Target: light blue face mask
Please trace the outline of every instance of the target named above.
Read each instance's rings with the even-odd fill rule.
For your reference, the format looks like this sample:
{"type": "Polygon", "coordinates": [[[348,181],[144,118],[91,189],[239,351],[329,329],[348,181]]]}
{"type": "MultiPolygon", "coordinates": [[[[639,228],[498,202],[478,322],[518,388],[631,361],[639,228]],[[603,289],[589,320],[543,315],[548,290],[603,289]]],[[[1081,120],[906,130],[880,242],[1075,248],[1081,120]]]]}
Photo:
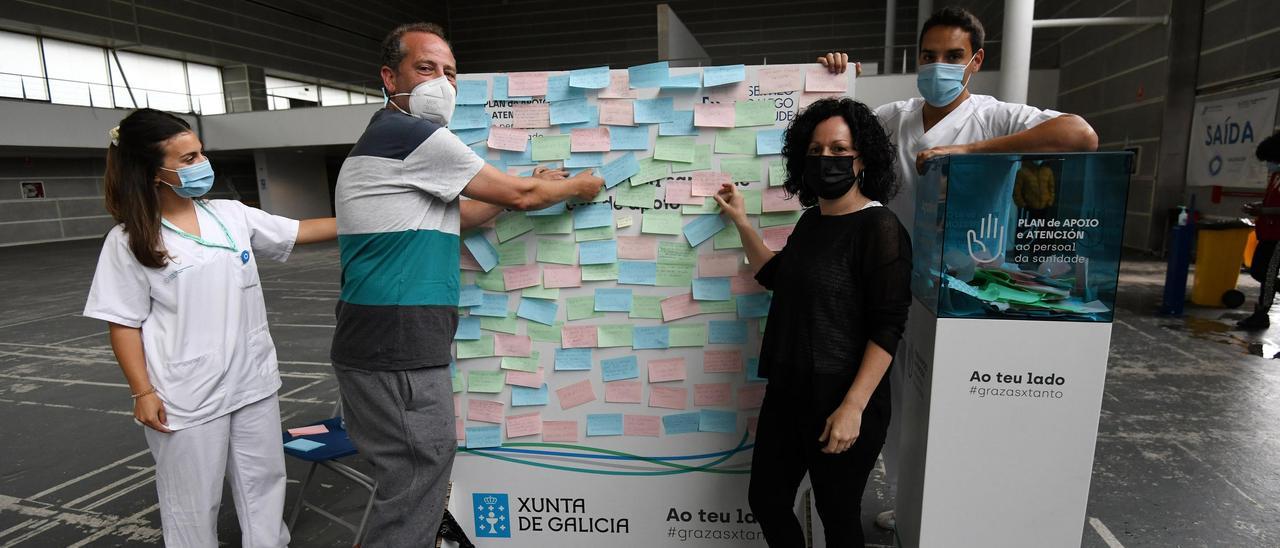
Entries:
{"type": "Polygon", "coordinates": [[[932,106],[939,108],[947,106],[959,96],[967,84],[965,77],[965,71],[969,65],[976,57],[976,52],[969,62],[962,65],[937,62],[922,65],[918,67],[917,82],[918,89],[925,101],[932,106]]]}
{"type": "Polygon", "coordinates": [[[208,159],[202,162],[175,170],[169,168],[161,167],[160,169],[176,172],[181,183],[179,187],[171,187],[175,193],[182,197],[189,198],[196,198],[204,195],[210,190],[214,182],[214,172],[208,159]]]}

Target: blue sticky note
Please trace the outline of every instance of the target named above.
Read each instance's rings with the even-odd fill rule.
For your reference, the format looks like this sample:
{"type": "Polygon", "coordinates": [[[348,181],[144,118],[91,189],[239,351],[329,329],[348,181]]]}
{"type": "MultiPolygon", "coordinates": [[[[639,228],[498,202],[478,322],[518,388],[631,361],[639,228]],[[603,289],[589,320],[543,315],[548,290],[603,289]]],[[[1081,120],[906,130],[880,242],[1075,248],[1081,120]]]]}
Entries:
{"type": "Polygon", "coordinates": [[[593,89],[602,89],[608,87],[610,79],[610,67],[605,66],[571,70],[569,73],[569,85],[574,88],[593,89]]]}
{"type": "Polygon", "coordinates": [[[500,425],[485,425],[483,426],[470,426],[465,428],[466,446],[469,449],[495,447],[501,446],[501,429],[500,425]]]}
{"type": "Polygon", "coordinates": [[[670,347],[668,326],[638,326],[633,328],[633,349],[637,350],[648,349],[666,349],[670,347]]]}
{"type": "Polygon", "coordinates": [[[478,142],[467,146],[479,157],[487,162],[492,163],[487,157],[488,151],[487,142],[478,142]]]}
{"type": "Polygon", "coordinates": [[[457,80],[457,86],[456,105],[485,105],[488,101],[488,82],[483,80],[457,80]]]}
{"type": "Polygon", "coordinates": [[[482,297],[482,304],[478,307],[472,309],[471,314],[473,316],[497,317],[506,318],[508,314],[508,305],[509,295],[502,293],[485,292],[482,297]]]}
{"type": "Polygon", "coordinates": [[[710,87],[739,82],[745,80],[745,65],[740,64],[736,65],[703,67],[703,87],[710,87]]]}
{"type": "Polygon", "coordinates": [[[512,407],[528,406],[547,405],[549,402],[548,385],[544,383],[540,388],[532,388],[512,385],[511,390],[511,402],[512,407]]]}
{"type": "Polygon", "coordinates": [[[574,230],[603,227],[613,224],[613,212],[612,205],[608,203],[583,204],[573,209],[573,214],[574,230]]]}
{"type": "Polygon", "coordinates": [[[455,109],[449,123],[449,129],[454,131],[459,130],[484,128],[490,126],[490,117],[483,105],[458,105],[455,109]]]}
{"type": "Polygon", "coordinates": [[[554,371],[590,370],[592,367],[592,349],[588,348],[573,348],[569,349],[559,348],[555,350],[554,371]]]}
{"type": "Polygon", "coordinates": [[[309,439],[302,438],[298,438],[284,444],[285,448],[306,452],[326,445],[309,439]]]}
{"type": "Polygon", "coordinates": [[[559,202],[545,208],[526,212],[526,216],[557,216],[568,212],[566,202],[559,202]]]}
{"type": "Polygon", "coordinates": [[[747,341],[747,323],[744,321],[720,320],[714,320],[709,322],[709,343],[714,344],[731,344],[744,345],[747,341]]]}
{"type": "Polygon", "coordinates": [[[508,96],[508,77],[505,75],[496,75],[493,79],[493,99],[496,101],[531,101],[533,97],[512,97],[508,96]]]}
{"type": "Polygon", "coordinates": [[[470,284],[460,288],[459,297],[459,307],[470,307],[482,305],[482,299],[483,291],[478,285],[470,284]]]}
{"type": "Polygon", "coordinates": [[[603,382],[608,382],[625,379],[639,378],[638,360],[636,356],[632,355],[617,358],[602,360],[601,364],[602,378],[603,382]]]}
{"type": "Polygon", "coordinates": [[[632,307],[632,289],[599,288],[595,290],[595,299],[594,310],[598,312],[630,312],[632,307]]]}
{"type": "Polygon", "coordinates": [[[691,247],[695,247],[711,238],[716,234],[725,228],[726,224],[720,215],[698,215],[695,219],[683,228],[683,232],[691,247]]]}
{"type": "Polygon", "coordinates": [[[568,169],[598,167],[604,165],[605,152],[572,152],[567,160],[564,161],[564,167],[568,169]]]}
{"type": "Polygon", "coordinates": [[[615,186],[636,174],[640,171],[640,166],[635,154],[631,152],[628,152],[623,155],[605,164],[600,171],[600,176],[604,179],[606,187],[611,189],[615,186]]]}
{"type": "Polygon", "coordinates": [[[665,89],[697,89],[701,87],[701,75],[696,71],[691,73],[676,75],[669,75],[667,80],[660,86],[665,89]]]}
{"type": "Polygon", "coordinates": [[[611,264],[617,262],[617,251],[616,240],[600,240],[596,241],[584,242],[579,245],[579,265],[611,264]]]}
{"type": "Polygon", "coordinates": [[[782,154],[784,134],[785,130],[781,129],[758,130],[756,137],[756,142],[757,156],[761,155],[782,154]]]}
{"type": "Polygon", "coordinates": [[[620,261],[619,266],[618,284],[657,286],[657,263],[644,261],[620,261]]]}
{"type": "Polygon", "coordinates": [[[690,412],[665,415],[662,419],[665,433],[669,435],[674,434],[693,433],[699,431],[700,419],[700,412],[690,412]]]}
{"type": "Polygon", "coordinates": [[[452,132],[465,144],[470,145],[487,141],[491,127],[486,125],[485,127],[477,129],[459,129],[452,132]]]}
{"type": "Polygon", "coordinates": [[[658,88],[669,79],[669,63],[665,61],[641,65],[628,67],[629,85],[631,89],[652,88],[658,88]]]}
{"type": "Polygon", "coordinates": [[[695,278],[692,283],[692,292],[694,300],[705,301],[727,301],[731,299],[730,278],[695,278]]]}
{"type": "Polygon", "coordinates": [[[650,131],[648,126],[610,126],[610,146],[612,150],[648,150],[650,146],[650,131]]]}
{"type": "Polygon", "coordinates": [[[771,298],[768,293],[755,293],[757,294],[742,295],[737,297],[736,302],[737,314],[739,318],[763,318],[768,316],[770,306],[771,298]]]}
{"type": "Polygon", "coordinates": [[[660,97],[652,99],[641,99],[635,100],[633,104],[634,120],[636,124],[670,122],[674,116],[673,97],[660,97]]]}
{"type": "Polygon", "coordinates": [[[588,105],[586,99],[572,99],[568,100],[550,103],[550,123],[554,125],[572,123],[587,122],[589,119],[588,105]]]}
{"type": "Polygon", "coordinates": [[[476,233],[464,238],[465,245],[485,272],[491,271],[498,264],[498,253],[496,249],[481,233],[476,233]]]}
{"type": "Polygon", "coordinates": [[[522,152],[500,150],[500,156],[503,163],[507,166],[530,166],[539,164],[532,159],[532,145],[526,145],[526,150],[522,152]]]}
{"type": "Polygon", "coordinates": [[[547,325],[553,325],[558,311],[558,305],[556,301],[547,299],[542,299],[522,298],[517,311],[517,317],[547,325]]]}
{"type": "Polygon", "coordinates": [[[570,87],[570,74],[550,75],[547,80],[547,88],[546,101],[553,102],[575,99],[585,99],[585,93],[583,89],[570,87]]]}
{"type": "Polygon", "coordinates": [[[737,413],[733,411],[723,411],[704,409],[700,411],[698,431],[703,432],[711,432],[732,433],[737,430],[737,413]]]}
{"type": "Polygon", "coordinates": [[[766,379],[759,376],[759,358],[748,358],[746,361],[746,382],[766,382],[766,379]]]}
{"type": "Polygon", "coordinates": [[[560,124],[561,134],[569,133],[573,129],[589,129],[599,127],[599,110],[597,106],[593,105],[587,105],[587,120],[583,122],[560,124]]]}
{"type": "Polygon", "coordinates": [[[688,111],[674,111],[671,121],[666,122],[662,122],[659,127],[659,136],[694,136],[699,135],[699,131],[694,125],[694,112],[690,110],[688,111]]]}
{"type": "Polygon", "coordinates": [[[587,414],[587,436],[617,436],[623,434],[623,414],[619,413],[611,413],[607,414],[587,414]]]}
{"type": "Polygon", "coordinates": [[[458,320],[458,326],[454,338],[456,340],[479,340],[481,337],[481,319],[473,317],[460,317],[458,320]]]}

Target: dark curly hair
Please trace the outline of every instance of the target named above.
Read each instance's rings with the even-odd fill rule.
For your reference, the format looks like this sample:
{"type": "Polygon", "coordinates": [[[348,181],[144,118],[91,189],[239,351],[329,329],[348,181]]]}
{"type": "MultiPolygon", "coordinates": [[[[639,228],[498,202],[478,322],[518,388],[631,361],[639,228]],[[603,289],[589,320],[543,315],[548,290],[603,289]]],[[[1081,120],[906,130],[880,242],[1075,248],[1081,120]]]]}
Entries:
{"type": "Polygon", "coordinates": [[[803,177],[809,145],[817,125],[832,117],[841,116],[848,125],[854,140],[853,145],[863,163],[864,173],[859,189],[862,194],[872,200],[887,203],[897,194],[900,184],[895,174],[896,156],[896,146],[889,139],[873,111],[864,104],[847,97],[822,99],[815,102],[802,111],[792,122],[784,134],[784,146],[782,152],[786,162],[787,177],[784,186],[789,196],[798,196],[803,207],[811,207],[818,203],[818,196],[803,184],[803,177]]]}

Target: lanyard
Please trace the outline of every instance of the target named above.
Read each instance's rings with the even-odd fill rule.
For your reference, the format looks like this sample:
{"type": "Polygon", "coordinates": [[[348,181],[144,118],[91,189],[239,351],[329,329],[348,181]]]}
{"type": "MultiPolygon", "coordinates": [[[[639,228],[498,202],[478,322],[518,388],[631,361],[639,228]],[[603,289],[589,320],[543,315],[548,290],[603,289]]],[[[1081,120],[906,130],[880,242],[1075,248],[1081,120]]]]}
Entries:
{"type": "Polygon", "coordinates": [[[195,201],[196,205],[198,206],[211,216],[219,225],[227,239],[228,244],[221,244],[212,242],[186,232],[171,224],[169,221],[162,219],[162,225],[184,238],[206,247],[226,249],[234,252],[237,251],[237,246],[229,231],[218,217],[200,201],[195,201]]]}

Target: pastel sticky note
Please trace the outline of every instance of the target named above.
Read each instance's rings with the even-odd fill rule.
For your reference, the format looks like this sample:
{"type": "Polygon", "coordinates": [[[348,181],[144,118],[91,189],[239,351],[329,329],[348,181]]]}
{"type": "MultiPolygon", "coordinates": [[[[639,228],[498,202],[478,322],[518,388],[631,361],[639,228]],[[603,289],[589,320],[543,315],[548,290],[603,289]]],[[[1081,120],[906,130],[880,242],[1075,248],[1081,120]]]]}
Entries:
{"type": "Polygon", "coordinates": [[[729,278],[696,278],[692,282],[694,300],[703,301],[726,301],[731,299],[730,282],[729,278]]]}
{"type": "MultiPolygon", "coordinates": [[[[458,307],[470,307],[482,305],[483,292],[479,286],[473,284],[464,286],[460,290],[458,307]]],[[[656,244],[655,251],[656,253],[656,244]]]]}
{"type": "Polygon", "coordinates": [[[633,344],[633,327],[629,324],[616,324],[612,325],[602,325],[597,327],[598,347],[602,348],[623,347],[631,347],[633,344]]]}
{"type": "Polygon", "coordinates": [[[607,203],[584,204],[575,208],[572,213],[575,230],[608,226],[611,226],[613,222],[613,210],[611,205],[607,203]]]}
{"type": "Polygon", "coordinates": [[[741,101],[735,103],[735,127],[771,125],[776,124],[776,108],[773,100],[758,100],[756,101],[741,101]]]}
{"type": "Polygon", "coordinates": [[[769,168],[768,183],[770,187],[783,186],[787,177],[787,172],[785,163],[778,161],[769,164],[769,168]]]}
{"type": "Polygon", "coordinates": [[[564,167],[567,169],[579,168],[598,167],[604,164],[604,152],[571,152],[570,157],[564,161],[564,167]]]}
{"type": "Polygon", "coordinates": [[[776,227],[770,227],[763,230],[763,240],[767,248],[776,252],[781,251],[786,244],[788,238],[794,230],[795,226],[778,226],[776,227]]]}
{"type": "Polygon", "coordinates": [[[502,402],[470,398],[467,403],[467,419],[473,421],[496,423],[502,423],[505,406],[502,402]]]}
{"type": "Polygon", "coordinates": [[[609,83],[610,69],[608,66],[602,66],[589,68],[572,70],[568,73],[569,81],[569,86],[576,88],[591,89],[602,89],[608,87],[609,83]]]}
{"type": "MultiPolygon", "coordinates": [[[[654,209],[657,196],[657,187],[652,184],[644,184],[640,185],[619,185],[614,197],[616,205],[620,206],[644,209],[654,209]]],[[[624,228],[633,224],[634,220],[632,216],[622,216],[618,218],[618,228],[624,228]]]]}
{"type": "Polygon", "coordinates": [[[595,290],[595,310],[599,312],[629,312],[631,308],[632,298],[632,289],[610,288],[599,288],[595,290]]]}
{"type": "Polygon", "coordinates": [[[655,282],[657,286],[664,287],[688,287],[692,284],[694,267],[690,265],[662,263],[658,263],[657,268],[657,273],[655,282]]]}
{"type": "Polygon", "coordinates": [[[589,111],[586,99],[571,99],[569,100],[561,101],[550,103],[549,122],[554,125],[571,123],[586,122],[589,118],[589,111]]]}
{"type": "Polygon", "coordinates": [[[766,385],[759,383],[740,386],[738,389],[738,408],[744,410],[761,408],[766,390],[766,385]]]}
{"type": "Polygon", "coordinates": [[[541,434],[543,422],[540,413],[529,413],[531,414],[515,415],[506,417],[506,424],[507,438],[517,438],[541,434]]]}
{"type": "Polygon", "coordinates": [[[628,71],[621,70],[617,71],[611,71],[609,75],[609,85],[598,93],[598,98],[603,99],[618,99],[637,98],[638,92],[630,88],[629,81],[629,75],[628,71]]]}
{"type": "Polygon", "coordinates": [[[700,134],[694,124],[694,112],[691,110],[677,110],[672,113],[670,120],[659,124],[659,136],[691,136],[700,134]]]}
{"type": "Polygon", "coordinates": [[[673,97],[659,97],[652,99],[641,99],[635,100],[633,107],[634,120],[637,124],[660,123],[673,121],[674,115],[673,97]]]}
{"type": "Polygon", "coordinates": [[[449,127],[452,130],[463,130],[470,129],[485,128],[490,125],[490,118],[484,106],[457,106],[450,120],[449,127]]]}
{"type": "Polygon", "coordinates": [[[504,370],[531,373],[539,372],[540,353],[534,351],[530,357],[503,357],[500,362],[500,368],[504,370]]]}
{"type": "Polygon", "coordinates": [[[579,245],[579,263],[583,265],[589,265],[617,263],[617,255],[616,242],[611,240],[586,242],[579,245]]]}
{"type": "Polygon", "coordinates": [[[743,295],[736,297],[737,307],[737,313],[739,318],[763,318],[768,316],[769,307],[771,299],[768,293],[757,293],[755,294],[743,295]]]}
{"type": "Polygon", "coordinates": [[[583,89],[570,87],[570,74],[558,74],[548,76],[546,98],[547,102],[559,102],[585,98],[585,93],[583,89]]]}
{"type": "Polygon", "coordinates": [[[668,382],[685,380],[687,376],[686,371],[686,360],[682,357],[654,360],[647,363],[648,371],[648,382],[653,383],[668,382]]]}
{"type": "Polygon", "coordinates": [[[654,295],[633,295],[633,307],[628,316],[633,319],[661,319],[661,303],[662,297],[654,295]]]}
{"type": "Polygon", "coordinates": [[[639,381],[629,380],[622,380],[604,383],[605,391],[605,401],[609,403],[642,403],[642,385],[639,381]]]}
{"type": "Polygon", "coordinates": [[[676,324],[674,325],[669,325],[671,347],[675,348],[680,347],[701,347],[705,345],[707,340],[706,330],[706,326],[702,324],[676,324]]]}
{"type": "Polygon", "coordinates": [[[709,342],[712,344],[727,344],[744,345],[747,341],[747,325],[745,321],[720,320],[713,320],[708,324],[709,332],[709,342]]]}
{"type": "Polygon", "coordinates": [[[562,329],[562,346],[564,350],[573,349],[590,349],[598,346],[598,334],[596,326],[567,326],[562,329]]]}
{"type": "Polygon", "coordinates": [[[488,371],[477,370],[467,372],[467,386],[468,392],[477,393],[496,393],[501,392],[505,383],[505,374],[500,371],[488,371]]]}
{"type": "MultiPolygon", "coordinates": [[[[562,240],[538,239],[536,247],[536,261],[543,263],[552,263],[564,265],[572,265],[576,264],[576,246],[571,242],[562,240]]],[[[547,287],[571,287],[562,285],[550,284],[547,287]]],[[[555,270],[553,276],[564,271],[562,270],[555,270]]]]}
{"type": "Polygon", "coordinates": [[[685,204],[696,205],[703,203],[703,198],[692,194],[693,185],[691,181],[673,180],[665,183],[665,202],[669,204],[685,204]]]}
{"type": "Polygon", "coordinates": [[[287,430],[290,435],[295,437],[311,435],[317,435],[327,433],[329,432],[328,428],[323,424],[314,425],[292,428],[287,430]]]}
{"type": "Polygon", "coordinates": [[[656,141],[655,146],[654,159],[690,163],[694,162],[694,138],[684,136],[680,137],[664,136],[659,136],[656,141]]]}
{"type": "Polygon", "coordinates": [[[727,300],[723,301],[698,301],[700,311],[704,314],[732,314],[736,312],[736,303],[732,300],[727,300]]]}
{"type": "Polygon", "coordinates": [[[536,286],[541,283],[541,271],[539,265],[533,265],[506,267],[502,271],[505,286],[508,291],[512,291],[523,288],[536,286]]]}
{"type": "MultiPolygon", "coordinates": [[[[508,267],[519,266],[528,264],[527,251],[527,241],[505,241],[498,246],[499,258],[499,265],[508,267]]],[[[532,222],[526,218],[529,227],[532,229],[532,222]]]]}
{"type": "Polygon", "coordinates": [[[531,142],[532,158],[536,161],[543,161],[564,160],[569,158],[571,153],[571,136],[567,135],[548,135],[532,137],[531,142]]]}
{"type": "Polygon", "coordinates": [[[730,128],[735,127],[735,107],[733,102],[728,103],[701,103],[695,104],[693,108],[694,116],[693,124],[697,127],[730,128]]]}
{"type": "Polygon", "coordinates": [[[481,318],[481,329],[515,335],[518,330],[518,325],[516,316],[510,313],[506,316],[502,317],[487,317],[481,318]]]}
{"type": "Polygon", "coordinates": [[[620,261],[618,282],[619,284],[640,285],[656,285],[657,281],[657,263],[649,261],[620,261]]]}
{"type": "Polygon", "coordinates": [[[633,329],[633,349],[637,350],[648,349],[666,349],[670,347],[669,334],[669,328],[666,326],[638,326],[633,329]]]}
{"type": "Polygon", "coordinates": [[[554,370],[561,371],[590,370],[592,367],[592,350],[589,348],[561,348],[555,350],[554,370]]]}
{"type": "Polygon", "coordinates": [[[738,65],[717,66],[703,67],[703,87],[711,87],[743,81],[745,80],[745,65],[737,64],[738,65]]]}
{"type": "Polygon", "coordinates": [[[631,89],[652,88],[658,88],[669,79],[669,63],[665,61],[629,67],[627,70],[631,89]]]}
{"type": "Polygon", "coordinates": [[[632,126],[620,125],[615,127],[610,127],[610,146],[612,150],[648,150],[650,141],[650,130],[649,126],[632,126]]]}
{"type": "Polygon", "coordinates": [[[756,155],[756,131],[748,128],[746,129],[738,128],[740,129],[721,129],[716,132],[715,152],[723,154],[739,154],[756,155]]]}
{"type": "Polygon", "coordinates": [[[517,313],[517,317],[547,325],[553,325],[558,311],[558,304],[553,300],[548,300],[528,298],[522,298],[518,307],[517,313]]]}
{"type": "MultiPolygon", "coordinates": [[[[532,158],[532,152],[531,147],[526,146],[522,152],[504,150],[500,152],[502,162],[508,166],[532,166],[538,164],[532,158]]],[[[502,128],[493,128],[496,130],[502,128]]]]}
{"type": "Polygon", "coordinates": [[[597,106],[599,110],[599,123],[602,125],[619,126],[635,126],[633,101],[629,99],[602,99],[597,102],[597,106]]]}
{"type": "Polygon", "coordinates": [[[697,254],[697,250],[683,242],[677,241],[666,241],[658,243],[658,259],[659,264],[682,264],[691,266],[696,265],[697,254]]]}
{"type": "MultiPolygon", "coordinates": [[[[690,164],[677,161],[671,163],[671,171],[674,173],[707,170],[711,169],[712,149],[712,144],[695,144],[693,147],[693,160],[690,164]]],[[[691,139],[688,137],[666,137],[666,139],[691,139]]]]}
{"type": "Polygon", "coordinates": [[[494,75],[493,82],[493,99],[497,101],[528,101],[533,98],[529,96],[514,96],[509,93],[509,78],[506,74],[494,75]]]}
{"type": "Polygon", "coordinates": [[[688,389],[675,387],[663,386],[650,386],[649,407],[683,410],[687,408],[688,402],[688,389]]]}
{"type": "Polygon", "coordinates": [[[716,195],[724,184],[731,184],[732,180],[727,173],[712,171],[700,171],[693,174],[691,183],[692,187],[691,192],[692,196],[705,197],[716,195]]]}
{"type": "Polygon", "coordinates": [[[495,447],[500,447],[502,442],[501,435],[501,427],[497,425],[485,425],[483,426],[472,426],[466,427],[465,434],[466,440],[466,448],[471,449],[495,447]]]}
{"type": "Polygon", "coordinates": [[[742,350],[709,350],[704,353],[703,366],[704,373],[734,373],[742,371],[742,350]]]}
{"type": "Polygon", "coordinates": [[[737,425],[737,413],[733,411],[725,411],[705,409],[700,410],[699,431],[704,432],[709,432],[732,433],[736,431],[737,425]]]}
{"type": "Polygon", "coordinates": [[[763,197],[762,210],[767,213],[775,212],[798,211],[802,208],[798,198],[794,197],[788,195],[785,187],[770,187],[763,190],[763,197]]]}
{"type": "Polygon", "coordinates": [[[781,154],[784,142],[783,140],[785,130],[779,129],[770,129],[766,130],[761,130],[756,133],[756,155],[762,155],[781,154]]]}
{"type": "Polygon", "coordinates": [[[713,253],[707,254],[699,255],[697,260],[698,272],[699,276],[706,277],[731,277],[737,275],[742,260],[740,255],[731,253],[713,253]]]}
{"type": "Polygon", "coordinates": [[[569,321],[575,321],[595,317],[603,317],[603,313],[599,313],[595,311],[595,302],[594,295],[582,295],[566,299],[567,308],[567,312],[566,316],[569,321]]]}
{"type": "MultiPolygon", "coordinates": [[[[561,288],[580,287],[582,282],[581,269],[573,266],[555,266],[549,265],[543,269],[544,282],[544,286],[550,288],[561,288]]],[[[572,254],[569,259],[572,261],[572,254]]],[[[572,250],[568,251],[571,255],[572,250]]]]}
{"type": "Polygon", "coordinates": [[[706,384],[695,384],[694,389],[694,405],[699,406],[729,406],[732,399],[731,383],[708,383],[706,384]]]}
{"type": "Polygon", "coordinates": [[[760,94],[768,94],[802,90],[804,77],[799,67],[762,67],[757,70],[757,76],[760,94]]]}
{"type": "Polygon", "coordinates": [[[459,318],[458,327],[455,333],[454,340],[477,340],[481,338],[480,329],[480,318],[462,317],[459,318]]]}
{"type": "Polygon", "coordinates": [[[634,415],[628,414],[624,416],[624,435],[629,436],[657,437],[660,435],[661,423],[661,418],[657,416],[639,415],[634,415]]]}
{"type": "Polygon", "coordinates": [[[302,438],[298,438],[283,444],[285,448],[297,451],[308,452],[320,447],[323,447],[325,444],[308,439],[302,438]]]}
{"type": "Polygon", "coordinates": [[[526,336],[499,334],[495,336],[495,355],[500,356],[511,356],[526,357],[530,355],[532,351],[531,346],[531,339],[526,336]]]}
{"type": "Polygon", "coordinates": [[[611,145],[610,130],[606,127],[598,127],[587,129],[575,129],[571,130],[571,152],[606,152],[610,150],[611,145]]]}
{"type": "Polygon", "coordinates": [[[668,78],[661,86],[664,89],[697,89],[701,87],[702,75],[696,71],[683,74],[676,75],[671,73],[668,78]]]}
{"type": "Polygon", "coordinates": [[[544,373],[540,367],[533,372],[515,370],[505,372],[506,384],[516,386],[520,386],[528,388],[538,388],[542,386],[544,381],[544,373]]]}
{"type": "Polygon", "coordinates": [[[464,243],[473,256],[486,273],[497,266],[499,258],[497,250],[494,247],[481,233],[475,233],[464,238],[464,243]]]}
{"type": "Polygon", "coordinates": [[[472,308],[471,315],[476,316],[506,317],[508,310],[508,295],[504,294],[487,292],[482,295],[482,304],[478,307],[472,308]]]}
{"type": "Polygon", "coordinates": [[[578,421],[544,421],[542,438],[544,442],[565,442],[572,443],[579,441],[578,432],[578,421]]]}
{"type": "Polygon", "coordinates": [[[689,413],[681,413],[666,415],[662,417],[664,432],[668,435],[690,433],[698,432],[700,420],[700,413],[695,412],[689,413]]]}
{"type": "Polygon", "coordinates": [[[712,237],[726,226],[725,222],[721,216],[717,215],[704,215],[696,218],[683,228],[683,232],[690,246],[696,247],[712,237]]]}
{"type": "MultiPolygon", "coordinates": [[[[744,158],[722,158],[720,162],[720,171],[725,173],[728,178],[734,182],[757,182],[762,180],[762,162],[760,158],[750,157],[744,158]]],[[[760,191],[756,190],[743,192],[753,192],[757,197],[760,191]]],[[[753,214],[759,214],[758,208],[753,214]]]]}
{"type": "Polygon", "coordinates": [[[598,106],[588,103],[582,111],[583,115],[585,116],[585,120],[578,122],[570,122],[558,124],[562,134],[570,131],[574,129],[591,129],[599,127],[599,111],[598,106]]]}
{"type": "Polygon", "coordinates": [[[511,389],[511,402],[512,407],[536,406],[541,405],[548,405],[549,401],[549,391],[546,384],[542,384],[539,388],[531,388],[519,386],[513,386],[511,389]]]}
{"type": "MultiPolygon", "coordinates": [[[[640,171],[631,177],[631,185],[637,185],[655,181],[665,180],[670,172],[670,163],[665,161],[655,160],[652,157],[639,159],[640,171]]],[[[647,141],[645,146],[647,147],[647,141]]]]}
{"type": "Polygon", "coordinates": [[[651,210],[643,212],[642,219],[642,232],[647,234],[680,235],[682,230],[681,216],[678,211],[666,210],[651,210]]]}
{"type": "Polygon", "coordinates": [[[764,383],[766,379],[759,376],[759,358],[748,358],[746,361],[746,381],[749,382],[764,383]]]}
{"type": "MultiPolygon", "coordinates": [[[[486,124],[484,127],[472,129],[460,129],[452,131],[458,139],[464,143],[469,145],[486,141],[490,132],[490,127],[486,124]]],[[[476,154],[483,156],[479,152],[476,154]]]]}
{"type": "Polygon", "coordinates": [[[612,413],[608,414],[587,414],[587,436],[614,436],[623,434],[623,415],[619,413],[612,413]]]}
{"type": "Polygon", "coordinates": [[[693,300],[691,294],[681,294],[664,299],[661,303],[662,314],[664,322],[668,322],[699,314],[700,312],[697,301],[693,300]]]}
{"type": "Polygon", "coordinates": [[[656,260],[657,252],[657,240],[649,236],[618,236],[616,239],[619,259],[646,261],[652,261],[656,260]]]}
{"type": "Polygon", "coordinates": [[[457,85],[456,105],[485,105],[488,101],[488,82],[483,80],[458,80],[457,85]]]}
{"type": "Polygon", "coordinates": [[[848,92],[848,74],[832,74],[825,66],[809,66],[805,72],[805,78],[804,91],[809,92],[848,92]]]}
{"type": "Polygon", "coordinates": [[[537,129],[550,127],[550,104],[546,103],[511,104],[512,116],[512,127],[520,129],[537,129]]]}
{"type": "Polygon", "coordinates": [[[545,96],[547,92],[548,73],[544,72],[516,72],[507,74],[508,80],[508,94],[518,96],[545,96]]]}
{"type": "Polygon", "coordinates": [[[561,409],[566,410],[596,400],[595,394],[590,380],[585,380],[565,386],[556,390],[557,397],[560,403],[561,409]]]}
{"type": "Polygon", "coordinates": [[[600,176],[604,179],[606,188],[612,188],[638,172],[640,168],[638,161],[634,153],[628,152],[609,162],[602,167],[600,171],[600,176]]]}

